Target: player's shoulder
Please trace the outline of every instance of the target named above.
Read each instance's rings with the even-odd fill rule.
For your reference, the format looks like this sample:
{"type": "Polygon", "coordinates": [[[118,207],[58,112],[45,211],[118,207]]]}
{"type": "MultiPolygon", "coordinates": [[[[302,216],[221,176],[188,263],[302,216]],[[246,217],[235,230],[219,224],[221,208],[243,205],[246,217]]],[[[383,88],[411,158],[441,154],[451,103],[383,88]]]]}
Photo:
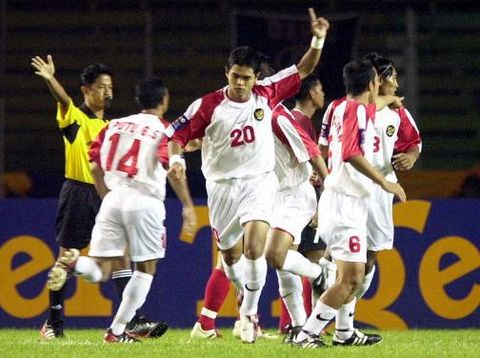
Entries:
{"type": "Polygon", "coordinates": [[[196,100],[200,101],[202,106],[215,106],[219,104],[224,100],[226,96],[225,92],[227,88],[222,88],[215,91],[209,93],[196,100]]]}

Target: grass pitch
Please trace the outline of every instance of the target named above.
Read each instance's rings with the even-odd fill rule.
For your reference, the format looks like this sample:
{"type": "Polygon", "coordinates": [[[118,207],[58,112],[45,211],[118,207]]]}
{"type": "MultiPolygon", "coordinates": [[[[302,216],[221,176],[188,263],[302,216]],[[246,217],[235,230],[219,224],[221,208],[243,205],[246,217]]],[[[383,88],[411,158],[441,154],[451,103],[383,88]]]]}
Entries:
{"type": "Polygon", "coordinates": [[[49,342],[42,341],[39,335],[39,330],[27,329],[0,329],[0,357],[48,357],[134,357],[138,356],[195,358],[200,357],[297,357],[361,357],[479,357],[480,347],[480,330],[413,330],[401,332],[387,331],[379,332],[385,340],[377,346],[363,347],[329,347],[313,350],[307,350],[282,344],[282,335],[275,339],[260,339],[254,344],[244,344],[232,336],[230,329],[222,328],[223,338],[210,341],[189,339],[189,330],[169,329],[164,336],[158,339],[147,339],[141,344],[104,344],[102,340],[105,330],[66,330],[67,338],[49,342]]]}

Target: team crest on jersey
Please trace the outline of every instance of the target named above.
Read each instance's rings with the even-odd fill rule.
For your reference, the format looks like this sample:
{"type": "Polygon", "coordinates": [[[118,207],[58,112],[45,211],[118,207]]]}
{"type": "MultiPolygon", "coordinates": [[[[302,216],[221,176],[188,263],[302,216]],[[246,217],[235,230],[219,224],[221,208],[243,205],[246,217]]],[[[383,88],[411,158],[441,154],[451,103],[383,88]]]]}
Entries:
{"type": "Polygon", "coordinates": [[[257,108],[256,110],[255,108],[254,114],[254,118],[258,121],[262,121],[264,118],[264,110],[261,108],[257,108]]]}
{"type": "Polygon", "coordinates": [[[386,133],[388,137],[392,137],[395,132],[395,127],[392,125],[388,125],[386,129],[386,133]]]}

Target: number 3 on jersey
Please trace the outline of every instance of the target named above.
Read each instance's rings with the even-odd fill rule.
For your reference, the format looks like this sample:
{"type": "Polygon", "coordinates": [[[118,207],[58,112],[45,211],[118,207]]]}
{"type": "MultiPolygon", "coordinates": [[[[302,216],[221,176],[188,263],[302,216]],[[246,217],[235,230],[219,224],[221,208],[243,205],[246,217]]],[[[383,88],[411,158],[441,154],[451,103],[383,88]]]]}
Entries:
{"type": "MultiPolygon", "coordinates": [[[[126,175],[130,178],[134,177],[138,171],[137,165],[138,155],[140,147],[140,140],[136,139],[135,138],[130,148],[119,160],[116,168],[114,169],[128,174],[126,175]]],[[[114,160],[117,153],[118,143],[121,136],[117,133],[112,135],[109,139],[112,143],[108,153],[106,167],[106,171],[111,171],[112,164],[114,160]]]]}
{"type": "Polygon", "coordinates": [[[241,129],[237,128],[235,128],[230,134],[230,138],[232,138],[231,147],[237,147],[245,144],[246,143],[251,143],[255,140],[255,136],[254,129],[252,126],[246,126],[241,129]]]}

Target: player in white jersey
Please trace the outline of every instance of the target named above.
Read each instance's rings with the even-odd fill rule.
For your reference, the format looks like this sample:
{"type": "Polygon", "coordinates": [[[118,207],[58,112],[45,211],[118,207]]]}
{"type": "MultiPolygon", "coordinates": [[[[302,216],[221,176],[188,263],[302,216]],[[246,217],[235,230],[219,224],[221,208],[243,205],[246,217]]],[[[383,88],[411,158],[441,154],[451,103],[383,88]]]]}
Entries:
{"type": "MultiPolygon", "coordinates": [[[[96,188],[103,200],[92,234],[92,239],[88,256],[79,256],[78,250],[70,249],[60,259],[61,265],[57,265],[49,275],[49,280],[56,281],[56,286],[66,281],[67,273],[71,271],[91,282],[97,283],[108,279],[113,261],[122,257],[127,248],[135,267],[133,275],[125,289],[122,300],[112,324],[104,336],[104,341],[112,343],[130,343],[139,341],[126,331],[126,325],[145,301],[155,273],[157,260],[165,256],[166,242],[166,235],[163,223],[165,216],[164,198],[168,164],[166,128],[161,119],[168,108],[169,97],[168,91],[160,79],[154,78],[140,83],[136,88],[137,101],[143,109],[141,113],[111,121],[99,135],[91,146],[89,154],[96,188]]],[[[196,221],[193,205],[185,179],[171,178],[169,182],[184,206],[184,228],[188,233],[193,231],[196,221]]]]}
{"type": "MultiPolygon", "coordinates": [[[[378,170],[390,181],[397,182],[394,168],[401,171],[408,170],[412,168],[421,151],[421,141],[418,130],[413,119],[405,107],[395,108],[386,106],[375,113],[372,165],[378,170]]],[[[361,299],[370,286],[374,276],[376,259],[379,251],[392,248],[394,235],[393,212],[392,207],[393,195],[384,191],[379,186],[374,186],[369,199],[367,225],[367,260],[364,279],[355,295],[357,302],[361,299]]],[[[397,73],[392,61],[376,54],[370,54],[365,57],[372,63],[380,77],[379,95],[384,97],[395,96],[398,88],[397,73]]],[[[348,340],[354,332],[354,304],[349,311],[339,310],[336,317],[336,337],[343,341],[348,340]]],[[[332,115],[338,105],[345,101],[345,98],[332,102],[324,117],[320,142],[323,151],[328,149],[328,134],[332,115]]]]}
{"type": "MultiPolygon", "coordinates": [[[[390,182],[370,164],[373,153],[373,125],[375,110],[374,102],[378,93],[379,81],[378,75],[370,62],[356,60],[349,63],[344,67],[343,74],[348,100],[338,106],[333,113],[329,138],[328,175],[324,184],[325,189],[320,199],[318,225],[321,237],[327,242],[337,266],[337,279],[334,285],[327,289],[317,302],[303,329],[294,339],[295,343],[304,348],[316,348],[326,345],[318,335],[336,315],[339,309],[354,302],[354,295],[363,279],[366,260],[366,226],[368,210],[368,197],[373,186],[378,184],[385,190],[398,196],[401,201],[406,201],[405,193],[399,184],[390,182]]],[[[356,331],[352,337],[354,344],[377,344],[380,337],[376,335],[369,335],[356,331]]]]}
{"type": "MultiPolygon", "coordinates": [[[[310,182],[311,169],[309,162],[313,164],[314,169],[323,180],[327,174],[327,169],[317,145],[302,128],[293,115],[285,106],[279,105],[274,110],[272,126],[275,137],[275,154],[276,158],[275,173],[279,181],[279,188],[275,204],[274,217],[271,223],[271,230],[268,237],[265,250],[267,261],[277,272],[280,294],[290,315],[293,327],[300,327],[304,325],[307,317],[303,302],[301,276],[306,277],[315,282],[322,274],[322,268],[308,259],[296,250],[300,244],[302,232],[315,214],[317,203],[316,193],[310,182]]],[[[286,337],[285,343],[292,339],[290,335],[286,337]]],[[[299,330],[295,328],[292,332],[299,330]]]]}
{"type": "Polygon", "coordinates": [[[284,99],[292,96],[298,91],[300,80],[312,72],[318,62],[329,22],[322,18],[317,18],[313,9],[309,9],[313,39],[310,47],[297,65],[288,68],[260,82],[256,82],[260,71],[260,60],[256,52],[247,47],[236,48],[231,52],[226,68],[227,86],[192,103],[183,116],[171,125],[169,149],[171,166],[181,178],[185,174],[185,168],[181,159],[182,149],[190,140],[203,137],[202,150],[202,170],[206,178],[210,223],[223,257],[226,274],[245,295],[240,310],[242,341],[252,343],[256,340],[254,318],[257,312],[259,298],[266,279],[267,264],[263,252],[277,186],[277,182],[274,172],[274,145],[271,127],[271,117],[273,108],[284,99]]]}

